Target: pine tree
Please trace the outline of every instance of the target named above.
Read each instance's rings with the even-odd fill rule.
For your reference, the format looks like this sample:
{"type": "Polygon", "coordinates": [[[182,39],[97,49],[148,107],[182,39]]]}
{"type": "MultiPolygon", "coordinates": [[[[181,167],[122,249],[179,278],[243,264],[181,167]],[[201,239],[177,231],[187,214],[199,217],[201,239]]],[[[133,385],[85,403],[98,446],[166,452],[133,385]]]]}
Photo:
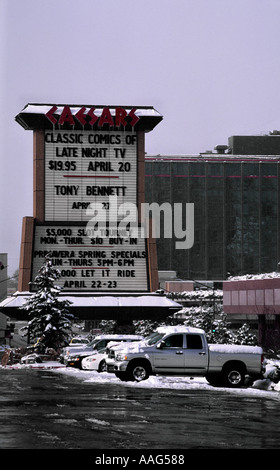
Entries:
{"type": "Polygon", "coordinates": [[[33,284],[36,290],[25,303],[22,308],[28,312],[29,319],[28,326],[28,332],[31,340],[37,341],[39,338],[42,349],[51,348],[58,350],[68,342],[71,336],[71,331],[73,316],[69,311],[70,301],[66,300],[62,300],[58,298],[61,288],[54,283],[61,277],[60,271],[52,266],[52,262],[48,254],[45,258],[45,262],[39,270],[38,275],[36,276],[33,284]]]}

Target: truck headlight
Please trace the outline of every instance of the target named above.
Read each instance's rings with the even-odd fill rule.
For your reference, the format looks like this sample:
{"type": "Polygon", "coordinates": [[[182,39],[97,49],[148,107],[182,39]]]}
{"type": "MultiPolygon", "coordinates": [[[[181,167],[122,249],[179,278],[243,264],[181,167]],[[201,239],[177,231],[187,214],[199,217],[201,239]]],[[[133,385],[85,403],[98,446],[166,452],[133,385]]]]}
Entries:
{"type": "Polygon", "coordinates": [[[116,361],[124,361],[128,360],[127,355],[124,353],[117,353],[116,356],[116,361]]]}

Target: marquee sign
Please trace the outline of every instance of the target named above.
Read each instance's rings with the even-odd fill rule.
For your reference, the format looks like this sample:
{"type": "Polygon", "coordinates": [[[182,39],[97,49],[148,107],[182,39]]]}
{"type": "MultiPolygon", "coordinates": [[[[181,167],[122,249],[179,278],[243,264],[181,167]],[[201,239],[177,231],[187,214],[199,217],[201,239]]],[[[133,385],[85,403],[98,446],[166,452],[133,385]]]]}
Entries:
{"type": "Polygon", "coordinates": [[[56,282],[65,290],[92,291],[124,292],[122,291],[146,292],[148,288],[147,281],[147,265],[146,238],[132,238],[129,230],[119,229],[104,229],[104,236],[92,236],[91,231],[84,225],[68,225],[36,225],[35,230],[35,239],[33,255],[33,280],[42,264],[46,255],[50,254],[54,265],[61,271],[61,278],[56,282]]]}
{"type": "Polygon", "coordinates": [[[118,202],[117,207],[125,202],[137,204],[137,137],[135,132],[62,131],[46,131],[45,136],[45,221],[82,221],[89,220],[91,216],[90,208],[92,204],[101,203],[104,209],[110,210],[110,196],[116,196],[118,202]]]}
{"type": "Polygon", "coordinates": [[[144,133],[153,129],[163,117],[152,107],[142,107],[28,104],[16,117],[16,121],[26,129],[34,130],[34,218],[24,218],[19,285],[19,290],[28,290],[47,254],[51,254],[53,263],[61,272],[60,284],[64,291],[87,292],[144,292],[156,290],[157,286],[155,263],[151,241],[145,238],[141,230],[131,233],[129,228],[121,225],[124,215],[120,208],[129,205],[138,209],[144,200],[144,133]],[[102,219],[97,219],[99,232],[89,231],[93,217],[97,208],[102,208],[102,219]]]}

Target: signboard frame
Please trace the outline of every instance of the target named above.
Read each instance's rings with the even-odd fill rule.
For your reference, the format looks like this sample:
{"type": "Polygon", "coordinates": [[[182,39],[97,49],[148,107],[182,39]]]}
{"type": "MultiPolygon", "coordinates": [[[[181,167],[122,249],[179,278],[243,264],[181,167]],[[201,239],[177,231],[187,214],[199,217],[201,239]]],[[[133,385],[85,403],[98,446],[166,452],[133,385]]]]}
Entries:
{"type": "MultiPolygon", "coordinates": [[[[87,129],[101,132],[99,125],[102,119],[103,132],[123,132],[126,125],[124,119],[128,119],[128,125],[125,130],[135,132],[136,138],[136,158],[137,162],[136,177],[136,202],[139,217],[141,204],[145,202],[145,132],[152,130],[162,118],[152,107],[129,107],[130,111],[123,110],[119,107],[112,108],[103,105],[94,126],[88,126],[88,122],[83,126],[79,125],[83,119],[88,119],[89,115],[93,116],[93,108],[86,110],[82,106],[71,107],[64,105],[28,105],[15,119],[26,129],[33,129],[33,217],[25,217],[23,221],[18,291],[31,291],[32,267],[35,242],[34,237],[37,227],[48,224],[52,226],[61,225],[70,226],[81,225],[83,221],[46,220],[45,207],[46,188],[45,161],[45,135],[46,129],[71,131],[79,129],[87,129]],[[131,128],[129,118],[134,119],[135,126],[131,128]],[[121,125],[116,126],[117,117],[121,125]],[[52,117],[56,122],[49,122],[52,117]],[[55,114],[58,109],[60,117],[55,114]],[[112,122],[108,121],[110,114],[112,122]],[[80,122],[77,124],[77,116],[80,122]]],[[[154,292],[158,287],[158,278],[156,248],[156,241],[150,235],[145,241],[147,257],[146,261],[147,287],[143,292],[154,292]]],[[[138,288],[132,290],[121,290],[121,292],[138,292],[138,288]]],[[[94,294],[95,290],[89,290],[94,294]]],[[[152,233],[149,228],[148,233],[152,233]]],[[[119,290],[115,290],[112,295],[119,290]]]]}

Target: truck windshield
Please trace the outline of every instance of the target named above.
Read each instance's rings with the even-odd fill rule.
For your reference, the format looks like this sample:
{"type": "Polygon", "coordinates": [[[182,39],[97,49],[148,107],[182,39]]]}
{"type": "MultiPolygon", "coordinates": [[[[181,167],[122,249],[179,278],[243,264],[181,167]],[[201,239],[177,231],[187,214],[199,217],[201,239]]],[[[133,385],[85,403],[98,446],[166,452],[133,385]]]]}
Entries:
{"type": "Polygon", "coordinates": [[[163,338],[164,334],[161,334],[157,332],[152,333],[150,336],[149,335],[146,339],[146,343],[149,345],[152,345],[156,343],[163,338]]]}

